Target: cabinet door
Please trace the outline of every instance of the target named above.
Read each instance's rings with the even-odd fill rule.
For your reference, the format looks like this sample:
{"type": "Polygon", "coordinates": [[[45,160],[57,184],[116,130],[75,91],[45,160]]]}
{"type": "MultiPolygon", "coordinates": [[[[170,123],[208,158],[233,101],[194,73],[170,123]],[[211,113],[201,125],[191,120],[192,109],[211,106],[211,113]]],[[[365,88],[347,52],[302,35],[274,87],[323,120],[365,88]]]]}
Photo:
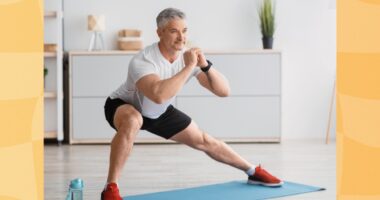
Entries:
{"type": "Polygon", "coordinates": [[[133,55],[100,55],[92,56],[80,55],[72,56],[71,64],[72,70],[72,87],[73,97],[93,97],[108,96],[111,92],[115,90],[127,79],[128,67],[130,61],[133,55]]]}
{"type": "MultiPolygon", "coordinates": [[[[107,97],[103,97],[101,98],[72,98],[72,110],[73,108],[72,117],[72,135],[71,139],[73,143],[84,142],[82,143],[95,142],[110,142],[110,141],[116,132],[108,123],[105,118],[104,111],[104,104],[107,97]]],[[[137,142],[142,141],[148,141],[155,140],[159,141],[164,140],[148,132],[144,131],[140,131],[137,137],[137,142]]]]}
{"type": "Polygon", "coordinates": [[[252,140],[275,141],[279,141],[280,137],[280,97],[231,97],[227,98],[207,97],[177,97],[177,107],[189,115],[199,126],[204,131],[218,138],[229,140],[237,140],[244,141],[245,139],[252,140]]]}
{"type": "MultiPolygon", "coordinates": [[[[206,55],[207,59],[213,62],[213,67],[219,71],[228,79],[231,89],[231,95],[279,95],[281,92],[280,80],[281,53],[274,53],[272,54],[214,54],[206,55]]],[[[199,96],[210,95],[211,93],[200,86],[196,78],[193,78],[182,90],[179,95],[186,96],[199,96]]]]}

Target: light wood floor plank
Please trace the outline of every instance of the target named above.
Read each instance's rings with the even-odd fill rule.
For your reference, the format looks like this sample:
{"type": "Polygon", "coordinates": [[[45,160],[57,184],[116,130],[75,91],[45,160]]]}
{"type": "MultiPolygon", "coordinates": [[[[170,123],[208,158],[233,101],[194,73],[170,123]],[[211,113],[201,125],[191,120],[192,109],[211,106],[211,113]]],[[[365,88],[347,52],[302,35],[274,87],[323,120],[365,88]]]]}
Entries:
{"type": "MultiPolygon", "coordinates": [[[[204,154],[183,145],[173,144],[160,144],[158,145],[135,145],[130,157],[122,174],[119,184],[123,196],[204,185],[235,180],[246,180],[246,175],[240,171],[212,160],[204,154]]],[[[276,175],[288,181],[313,185],[328,188],[324,191],[280,198],[286,200],[325,199],[335,199],[336,165],[335,141],[327,145],[321,140],[296,140],[284,141],[280,144],[230,144],[232,148],[252,163],[257,164],[261,163],[264,168],[276,175]]],[[[45,199],[52,200],[61,200],[65,198],[68,186],[70,180],[79,177],[83,179],[85,184],[84,199],[89,200],[95,200],[100,199],[100,193],[105,184],[108,167],[109,145],[64,145],[59,147],[54,145],[45,145],[45,199]]]]}

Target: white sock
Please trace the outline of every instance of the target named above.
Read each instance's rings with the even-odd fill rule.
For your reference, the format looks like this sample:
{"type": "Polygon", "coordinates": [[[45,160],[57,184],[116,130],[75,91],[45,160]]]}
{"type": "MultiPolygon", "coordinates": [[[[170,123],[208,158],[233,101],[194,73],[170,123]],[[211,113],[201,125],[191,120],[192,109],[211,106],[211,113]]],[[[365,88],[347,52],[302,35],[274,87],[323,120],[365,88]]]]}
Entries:
{"type": "Polygon", "coordinates": [[[254,175],[256,166],[254,165],[252,165],[245,173],[249,176],[250,176],[254,175]]]}
{"type": "MultiPolygon", "coordinates": [[[[104,187],[104,191],[107,187],[107,185],[111,182],[106,182],[105,186],[104,187]]],[[[117,187],[118,185],[118,183],[116,182],[117,187]]]]}

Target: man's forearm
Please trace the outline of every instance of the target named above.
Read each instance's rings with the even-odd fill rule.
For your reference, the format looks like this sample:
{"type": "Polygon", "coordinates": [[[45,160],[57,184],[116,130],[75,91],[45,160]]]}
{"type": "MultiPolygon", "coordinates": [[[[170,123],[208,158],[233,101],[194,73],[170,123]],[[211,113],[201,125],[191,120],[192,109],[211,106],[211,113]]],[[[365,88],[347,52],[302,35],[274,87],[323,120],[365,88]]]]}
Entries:
{"type": "Polygon", "coordinates": [[[219,96],[228,96],[230,91],[229,84],[225,77],[215,69],[211,68],[206,74],[207,80],[211,90],[212,90],[213,93],[219,96]]]}
{"type": "Polygon", "coordinates": [[[160,103],[164,102],[176,95],[181,89],[186,82],[187,78],[188,79],[192,72],[194,67],[184,67],[181,71],[169,79],[161,80],[158,82],[154,89],[155,93],[158,97],[160,103]]]}

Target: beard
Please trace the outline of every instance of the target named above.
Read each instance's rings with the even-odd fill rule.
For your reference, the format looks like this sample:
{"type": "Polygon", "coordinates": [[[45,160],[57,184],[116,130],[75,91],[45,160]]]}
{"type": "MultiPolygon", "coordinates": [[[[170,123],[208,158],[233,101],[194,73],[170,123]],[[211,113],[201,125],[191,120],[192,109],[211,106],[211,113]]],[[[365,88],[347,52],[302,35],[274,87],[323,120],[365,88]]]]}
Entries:
{"type": "Polygon", "coordinates": [[[175,49],[180,51],[181,50],[185,47],[186,43],[186,41],[177,41],[174,43],[175,49]]]}

